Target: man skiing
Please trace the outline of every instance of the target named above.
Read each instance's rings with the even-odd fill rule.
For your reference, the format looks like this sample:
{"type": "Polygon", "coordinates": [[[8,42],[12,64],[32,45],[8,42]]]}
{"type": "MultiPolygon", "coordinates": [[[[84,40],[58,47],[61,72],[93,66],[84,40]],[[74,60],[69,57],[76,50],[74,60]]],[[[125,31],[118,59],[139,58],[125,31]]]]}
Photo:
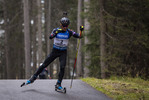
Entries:
{"type": "MultiPolygon", "coordinates": [[[[60,65],[60,71],[58,75],[58,79],[56,85],[55,85],[57,89],[61,90],[62,89],[63,89],[61,85],[63,78],[65,70],[66,63],[67,53],[67,47],[69,38],[72,36],[76,38],[81,38],[81,36],[77,33],[69,29],[68,30],[68,26],[70,23],[69,19],[67,17],[63,17],[62,19],[61,17],[60,24],[60,28],[55,28],[50,35],[50,37],[48,38],[52,39],[54,38],[53,48],[52,51],[47,57],[41,66],[39,66],[39,67],[32,77],[27,81],[28,85],[29,83],[33,83],[37,78],[37,77],[43,70],[45,68],[53,61],[58,57],[59,57],[60,65]]],[[[80,30],[82,30],[81,28],[80,30]]]]}

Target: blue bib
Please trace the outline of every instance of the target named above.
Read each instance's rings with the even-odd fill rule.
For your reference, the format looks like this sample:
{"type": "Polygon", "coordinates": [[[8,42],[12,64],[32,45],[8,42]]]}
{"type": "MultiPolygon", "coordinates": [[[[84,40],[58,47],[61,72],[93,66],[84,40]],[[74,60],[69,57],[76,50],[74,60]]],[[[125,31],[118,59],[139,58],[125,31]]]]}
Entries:
{"type": "Polygon", "coordinates": [[[65,32],[58,33],[54,39],[53,49],[54,48],[61,50],[66,50],[68,45],[68,41],[70,37],[68,30],[65,32]]]}

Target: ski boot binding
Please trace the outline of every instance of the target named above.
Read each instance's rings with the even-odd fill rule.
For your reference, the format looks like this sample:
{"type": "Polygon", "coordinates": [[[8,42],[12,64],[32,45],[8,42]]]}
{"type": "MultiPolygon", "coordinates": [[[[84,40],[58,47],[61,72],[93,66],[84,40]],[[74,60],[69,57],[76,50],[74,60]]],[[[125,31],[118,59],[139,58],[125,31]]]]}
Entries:
{"type": "Polygon", "coordinates": [[[66,92],[66,88],[65,87],[63,88],[60,84],[56,84],[55,87],[55,91],[60,92],[65,94],[66,92]]]}
{"type": "Polygon", "coordinates": [[[21,87],[32,83],[36,80],[37,77],[33,75],[29,80],[26,81],[28,82],[23,82],[21,85],[21,87]]]}

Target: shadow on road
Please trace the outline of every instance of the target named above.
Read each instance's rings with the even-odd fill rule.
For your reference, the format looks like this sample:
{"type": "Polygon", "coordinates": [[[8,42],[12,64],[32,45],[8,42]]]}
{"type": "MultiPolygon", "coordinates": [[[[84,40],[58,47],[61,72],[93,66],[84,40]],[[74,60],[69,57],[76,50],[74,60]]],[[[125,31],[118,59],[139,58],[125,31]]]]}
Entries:
{"type": "Polygon", "coordinates": [[[51,94],[48,92],[39,91],[34,89],[31,89],[27,90],[21,91],[25,93],[26,92],[30,92],[34,93],[32,92],[37,93],[41,95],[42,93],[43,95],[51,97],[51,94]]]}
{"type": "MultiPolygon", "coordinates": [[[[72,95],[68,95],[67,93],[65,94],[60,92],[56,92],[55,90],[54,92],[51,92],[50,91],[48,92],[48,91],[40,91],[40,90],[36,90],[36,89],[28,89],[28,90],[23,90],[22,93],[32,93],[34,97],[35,96],[35,94],[37,95],[38,94],[41,96],[42,95],[48,97],[48,98],[52,98],[56,100],[62,99],[61,100],[69,100],[71,99],[74,100],[74,98],[77,98],[72,95]]],[[[75,100],[77,100],[75,99],[75,100]]]]}

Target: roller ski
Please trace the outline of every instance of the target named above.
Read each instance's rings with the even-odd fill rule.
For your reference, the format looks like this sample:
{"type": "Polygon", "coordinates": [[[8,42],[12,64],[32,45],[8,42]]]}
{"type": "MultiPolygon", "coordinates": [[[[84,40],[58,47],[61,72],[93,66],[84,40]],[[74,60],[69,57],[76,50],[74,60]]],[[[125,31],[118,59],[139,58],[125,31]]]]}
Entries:
{"type": "Polygon", "coordinates": [[[22,87],[32,83],[36,80],[37,77],[36,76],[32,76],[29,80],[26,81],[28,82],[23,82],[20,87],[22,87]]]}
{"type": "Polygon", "coordinates": [[[66,92],[66,88],[65,87],[63,88],[60,84],[56,84],[55,87],[55,91],[60,92],[65,94],[66,92]]]}

